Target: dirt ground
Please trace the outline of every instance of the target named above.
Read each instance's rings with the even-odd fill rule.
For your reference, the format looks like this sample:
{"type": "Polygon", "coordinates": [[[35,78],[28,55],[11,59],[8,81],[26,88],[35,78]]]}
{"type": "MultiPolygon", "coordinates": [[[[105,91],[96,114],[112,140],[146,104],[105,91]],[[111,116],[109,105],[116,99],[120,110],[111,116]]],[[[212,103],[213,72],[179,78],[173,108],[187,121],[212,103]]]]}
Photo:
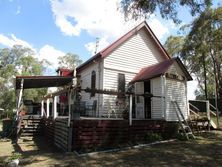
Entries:
{"type": "Polygon", "coordinates": [[[95,167],[112,166],[121,166],[125,167],[130,166],[167,166],[173,167],[184,166],[209,166],[216,167],[222,166],[222,131],[216,131],[205,134],[193,141],[175,141],[170,143],[164,144],[160,144],[142,148],[138,149],[132,149],[123,151],[108,153],[101,153],[89,156],[84,156],[80,157],[73,153],[64,153],[59,151],[55,149],[50,145],[44,141],[44,138],[40,138],[34,139],[34,142],[31,138],[21,139],[19,140],[18,145],[12,145],[10,141],[0,140],[0,162],[6,159],[6,157],[10,156],[11,152],[15,150],[18,152],[22,153],[22,157],[20,166],[41,167],[48,167],[73,166],[91,166],[95,167]]]}

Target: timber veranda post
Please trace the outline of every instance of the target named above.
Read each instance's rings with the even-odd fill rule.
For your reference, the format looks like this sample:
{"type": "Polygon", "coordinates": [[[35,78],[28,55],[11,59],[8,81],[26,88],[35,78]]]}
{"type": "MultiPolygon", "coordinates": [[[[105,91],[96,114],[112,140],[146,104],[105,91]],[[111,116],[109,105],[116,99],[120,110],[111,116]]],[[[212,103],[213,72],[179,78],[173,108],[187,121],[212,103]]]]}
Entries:
{"type": "Polygon", "coordinates": [[[70,89],[69,88],[68,95],[68,108],[69,112],[68,123],[67,127],[68,125],[68,147],[67,151],[70,152],[72,151],[72,136],[73,128],[73,124],[71,120],[71,109],[72,97],[71,99],[72,95],[72,94],[74,90],[70,89]]]}
{"type": "Polygon", "coordinates": [[[130,106],[129,113],[129,124],[131,127],[132,123],[132,94],[130,94],[130,104],[129,108],[130,106]]]}
{"type": "Polygon", "coordinates": [[[42,100],[41,103],[41,117],[45,116],[44,115],[44,100],[42,100]]]}
{"type": "Polygon", "coordinates": [[[16,143],[18,140],[18,136],[20,129],[20,122],[19,111],[20,105],[22,98],[23,91],[24,79],[21,79],[20,90],[18,99],[17,104],[16,117],[15,122],[16,120],[16,143]]]}
{"type": "Polygon", "coordinates": [[[208,125],[208,129],[210,132],[210,119],[211,121],[210,114],[210,103],[207,99],[206,104],[207,113],[208,125]]]}
{"type": "Polygon", "coordinates": [[[50,117],[49,116],[49,107],[50,103],[49,98],[47,98],[46,103],[47,107],[46,105],[46,118],[50,117]]]}
{"type": "Polygon", "coordinates": [[[57,116],[57,96],[54,96],[53,99],[53,119],[55,120],[57,116]]]}

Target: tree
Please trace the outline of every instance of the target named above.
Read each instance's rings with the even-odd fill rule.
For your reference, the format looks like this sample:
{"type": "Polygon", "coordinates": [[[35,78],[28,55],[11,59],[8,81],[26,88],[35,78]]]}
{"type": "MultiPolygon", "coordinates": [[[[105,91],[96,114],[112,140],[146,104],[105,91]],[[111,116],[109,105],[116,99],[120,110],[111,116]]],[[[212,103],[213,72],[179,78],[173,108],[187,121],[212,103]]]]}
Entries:
{"type": "Polygon", "coordinates": [[[82,63],[82,60],[80,60],[79,56],[75,54],[69,53],[65,54],[67,55],[61,56],[58,58],[59,62],[59,68],[75,69],[76,67],[82,63]]]}
{"type": "Polygon", "coordinates": [[[172,57],[181,57],[181,51],[182,51],[185,40],[185,37],[183,36],[169,36],[166,41],[164,45],[164,48],[167,50],[168,54],[172,57]]]}
{"type": "Polygon", "coordinates": [[[175,23],[180,23],[181,21],[177,16],[178,12],[177,11],[179,6],[184,6],[189,8],[190,10],[191,15],[194,16],[198,13],[200,13],[206,9],[206,7],[210,6],[211,4],[211,0],[154,0],[121,0],[121,6],[122,8],[126,18],[130,18],[137,19],[141,16],[147,16],[154,13],[159,11],[162,18],[168,19],[172,19],[175,23]]]}
{"type": "Polygon", "coordinates": [[[172,55],[181,57],[184,61],[186,66],[190,73],[195,74],[196,78],[199,83],[199,88],[196,92],[197,98],[204,99],[210,98],[214,98],[215,94],[215,84],[216,86],[216,94],[221,100],[222,96],[222,63],[222,45],[221,47],[222,39],[222,7],[219,7],[215,9],[208,8],[197,18],[190,25],[190,32],[184,37],[179,36],[173,37],[169,37],[164,45],[168,52],[172,55]]]}
{"type": "MultiPolygon", "coordinates": [[[[1,108],[4,108],[6,112],[11,111],[15,108],[15,98],[14,83],[14,79],[16,75],[26,75],[24,76],[33,75],[42,75],[43,71],[43,67],[41,63],[35,58],[34,57],[34,52],[29,48],[28,48],[21,46],[17,45],[10,48],[8,48],[0,49],[0,104],[1,108]]],[[[39,101],[42,96],[46,94],[47,90],[45,89],[32,89],[24,91],[24,99],[28,99],[32,100],[39,101]]]]}
{"type": "Polygon", "coordinates": [[[201,14],[198,18],[193,21],[190,33],[188,35],[187,41],[185,44],[184,55],[187,56],[191,57],[191,60],[193,60],[192,57],[200,57],[199,58],[206,70],[204,74],[208,81],[207,80],[207,85],[211,85],[215,83],[216,83],[216,90],[218,97],[222,98],[222,45],[221,47],[222,39],[222,7],[217,7],[219,8],[213,9],[209,8],[201,14]],[[214,77],[214,79],[211,78],[214,77]]]}

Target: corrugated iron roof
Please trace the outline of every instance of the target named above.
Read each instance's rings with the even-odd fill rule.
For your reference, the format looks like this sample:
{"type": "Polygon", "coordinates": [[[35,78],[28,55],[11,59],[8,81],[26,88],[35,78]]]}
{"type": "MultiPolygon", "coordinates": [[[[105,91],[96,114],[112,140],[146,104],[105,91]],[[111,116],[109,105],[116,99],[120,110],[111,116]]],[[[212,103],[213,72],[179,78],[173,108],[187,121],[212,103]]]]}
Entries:
{"type": "Polygon", "coordinates": [[[148,80],[159,76],[167,72],[167,71],[171,65],[175,62],[177,62],[186,76],[187,80],[192,80],[192,78],[189,73],[186,69],[183,64],[180,60],[179,58],[173,58],[168,60],[167,60],[151,66],[146,67],[141,69],[139,73],[132,79],[131,83],[133,83],[148,80]]]}

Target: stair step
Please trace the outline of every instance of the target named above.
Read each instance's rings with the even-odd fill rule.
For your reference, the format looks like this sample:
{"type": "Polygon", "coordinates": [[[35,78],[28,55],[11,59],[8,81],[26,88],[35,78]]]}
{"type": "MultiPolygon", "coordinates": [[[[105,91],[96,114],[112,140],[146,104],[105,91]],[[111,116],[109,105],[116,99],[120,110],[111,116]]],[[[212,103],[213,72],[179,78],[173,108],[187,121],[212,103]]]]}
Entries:
{"type": "Polygon", "coordinates": [[[43,129],[39,128],[31,128],[33,129],[29,128],[31,129],[22,129],[22,132],[35,131],[41,131],[43,129]]]}
{"type": "Polygon", "coordinates": [[[42,133],[23,133],[19,136],[21,137],[30,136],[30,137],[40,135],[42,133]]]}
{"type": "Polygon", "coordinates": [[[192,135],[194,134],[192,132],[188,132],[185,134],[192,135]]]}
{"type": "Polygon", "coordinates": [[[22,128],[23,132],[25,130],[38,130],[43,128],[39,127],[37,128],[22,128]]]}
{"type": "Polygon", "coordinates": [[[39,124],[25,124],[22,126],[27,127],[41,127],[41,125],[39,124]]]}
{"type": "Polygon", "coordinates": [[[39,120],[25,120],[27,119],[24,120],[23,118],[22,122],[37,123],[41,123],[43,121],[39,120]]]}

